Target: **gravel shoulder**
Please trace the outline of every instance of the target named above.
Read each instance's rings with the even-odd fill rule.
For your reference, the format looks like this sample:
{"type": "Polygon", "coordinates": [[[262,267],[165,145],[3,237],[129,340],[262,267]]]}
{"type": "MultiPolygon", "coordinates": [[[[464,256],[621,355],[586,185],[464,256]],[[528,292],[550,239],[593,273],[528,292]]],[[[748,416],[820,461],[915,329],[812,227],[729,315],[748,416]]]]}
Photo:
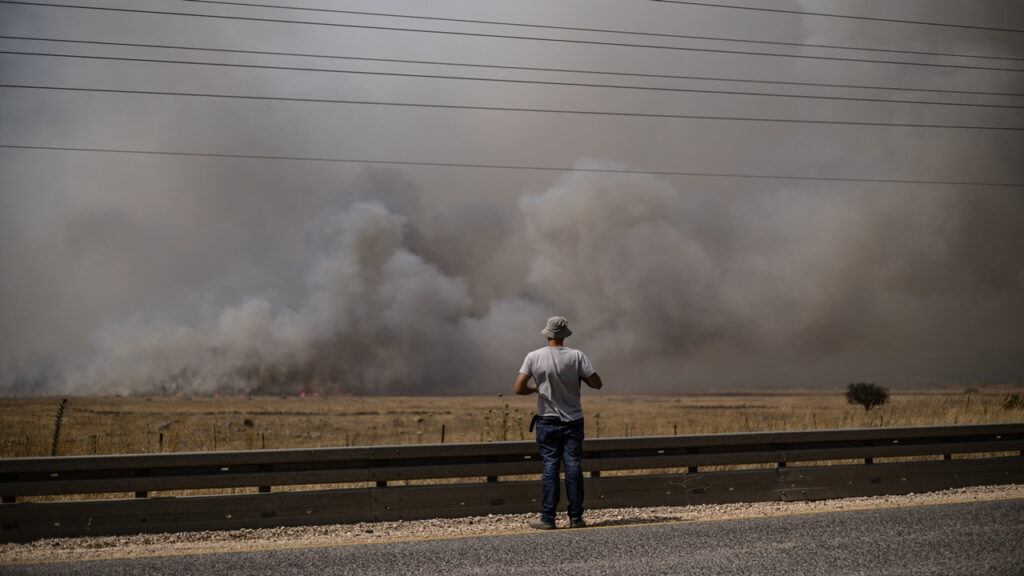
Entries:
{"type": "MultiPolygon", "coordinates": [[[[348,545],[365,543],[519,533],[528,530],[526,523],[536,515],[520,514],[462,518],[258,529],[47,539],[21,544],[0,544],[0,564],[90,560],[106,558],[196,554],[262,549],[348,545]]],[[[589,510],[585,517],[593,527],[677,521],[707,521],[863,509],[931,505],[1024,498],[1024,485],[1001,485],[964,488],[930,493],[843,499],[812,502],[772,502],[690,506],[589,510]]],[[[561,517],[559,528],[568,523],[561,517]]]]}

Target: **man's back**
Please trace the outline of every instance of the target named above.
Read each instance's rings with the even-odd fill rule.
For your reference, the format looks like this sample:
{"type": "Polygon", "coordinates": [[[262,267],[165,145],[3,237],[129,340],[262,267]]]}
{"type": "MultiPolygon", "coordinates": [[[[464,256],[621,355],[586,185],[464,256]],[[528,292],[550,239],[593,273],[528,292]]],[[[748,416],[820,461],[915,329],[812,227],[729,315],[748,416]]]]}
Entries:
{"type": "Polygon", "coordinates": [[[532,351],[526,357],[519,373],[527,374],[533,378],[536,384],[538,395],[537,415],[541,417],[556,416],[563,421],[572,421],[583,417],[580,399],[580,381],[589,377],[595,372],[585,354],[578,350],[564,346],[549,346],[532,351]]]}

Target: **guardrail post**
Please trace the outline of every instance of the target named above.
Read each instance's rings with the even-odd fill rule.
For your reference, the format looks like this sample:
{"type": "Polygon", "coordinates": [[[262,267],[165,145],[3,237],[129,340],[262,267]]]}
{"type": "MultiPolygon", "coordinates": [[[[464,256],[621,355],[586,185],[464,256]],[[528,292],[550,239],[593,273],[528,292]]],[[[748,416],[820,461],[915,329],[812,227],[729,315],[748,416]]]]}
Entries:
{"type": "MultiPolygon", "coordinates": [[[[259,464],[257,467],[257,471],[262,472],[269,472],[273,470],[273,466],[269,464],[259,464]]],[[[271,485],[259,485],[258,488],[258,493],[271,493],[271,485]]]]}
{"type": "MultiPolygon", "coordinates": [[[[148,477],[150,474],[148,469],[135,469],[132,474],[136,477],[148,477]]],[[[148,491],[135,491],[135,498],[139,499],[148,497],[148,491]]]]}
{"type": "MultiPolygon", "coordinates": [[[[686,454],[697,454],[701,451],[696,447],[688,447],[686,450],[686,454]]],[[[698,466],[692,466],[692,465],[688,467],[687,472],[691,474],[695,474],[698,473],[698,466]]]]}

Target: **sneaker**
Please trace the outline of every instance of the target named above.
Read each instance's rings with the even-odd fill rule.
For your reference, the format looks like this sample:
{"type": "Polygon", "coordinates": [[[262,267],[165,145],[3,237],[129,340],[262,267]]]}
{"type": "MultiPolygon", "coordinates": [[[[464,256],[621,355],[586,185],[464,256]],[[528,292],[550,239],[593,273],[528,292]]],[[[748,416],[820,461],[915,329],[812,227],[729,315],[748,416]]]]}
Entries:
{"type": "Polygon", "coordinates": [[[528,523],[529,527],[538,530],[548,530],[555,529],[555,523],[552,521],[548,522],[541,519],[529,521],[528,523]]]}
{"type": "Polygon", "coordinates": [[[579,519],[570,519],[570,528],[587,528],[587,523],[581,518],[579,519]]]}

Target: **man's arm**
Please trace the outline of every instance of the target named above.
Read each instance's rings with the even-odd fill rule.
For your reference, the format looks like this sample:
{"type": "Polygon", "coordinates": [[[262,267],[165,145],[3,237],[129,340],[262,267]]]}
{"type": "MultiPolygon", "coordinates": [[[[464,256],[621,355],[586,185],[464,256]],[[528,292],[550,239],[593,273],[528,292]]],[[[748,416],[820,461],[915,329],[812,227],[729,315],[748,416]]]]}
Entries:
{"type": "Polygon", "coordinates": [[[536,386],[530,386],[529,383],[531,377],[529,374],[519,373],[514,385],[514,393],[518,395],[529,395],[537,392],[536,386]]]}
{"type": "Polygon", "coordinates": [[[598,374],[595,372],[583,380],[590,387],[594,389],[601,389],[603,386],[603,382],[598,374]]]}

